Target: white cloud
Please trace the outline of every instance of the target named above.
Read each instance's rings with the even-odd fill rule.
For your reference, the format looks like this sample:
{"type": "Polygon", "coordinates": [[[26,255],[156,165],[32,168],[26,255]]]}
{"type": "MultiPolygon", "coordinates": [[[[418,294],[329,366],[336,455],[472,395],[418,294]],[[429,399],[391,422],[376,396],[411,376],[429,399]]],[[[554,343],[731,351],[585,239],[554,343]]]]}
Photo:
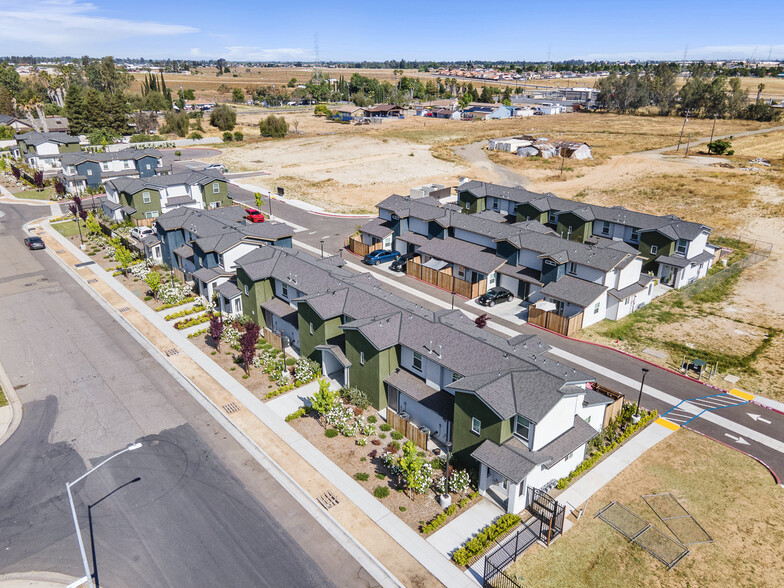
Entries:
{"type": "Polygon", "coordinates": [[[225,48],[227,53],[221,56],[228,60],[245,61],[294,61],[308,59],[312,59],[312,52],[301,48],[274,48],[266,49],[261,47],[251,46],[230,46],[225,48]]]}
{"type": "Polygon", "coordinates": [[[0,0],[0,51],[17,53],[34,51],[37,47],[42,52],[54,50],[64,53],[75,53],[83,47],[129,38],[181,35],[198,32],[197,28],[191,26],[105,17],[99,14],[99,10],[94,4],[75,0],[32,0],[22,3],[5,0],[0,0]]]}

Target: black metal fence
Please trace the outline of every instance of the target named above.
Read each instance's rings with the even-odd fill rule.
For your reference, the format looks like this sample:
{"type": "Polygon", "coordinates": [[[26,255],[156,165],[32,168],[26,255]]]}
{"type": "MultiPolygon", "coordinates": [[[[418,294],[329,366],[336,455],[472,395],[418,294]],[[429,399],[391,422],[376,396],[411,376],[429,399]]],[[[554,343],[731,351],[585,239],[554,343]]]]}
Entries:
{"type": "Polygon", "coordinates": [[[527,490],[526,501],[526,507],[535,517],[542,522],[540,538],[548,547],[557,536],[563,532],[563,528],[565,515],[565,506],[561,505],[546,492],[529,486],[527,490]]]}
{"type": "Polygon", "coordinates": [[[543,523],[540,519],[536,518],[526,523],[513,535],[509,537],[494,551],[485,557],[483,579],[483,587],[508,588],[515,588],[521,586],[518,582],[505,574],[504,570],[538,540],[541,536],[543,523]]]}

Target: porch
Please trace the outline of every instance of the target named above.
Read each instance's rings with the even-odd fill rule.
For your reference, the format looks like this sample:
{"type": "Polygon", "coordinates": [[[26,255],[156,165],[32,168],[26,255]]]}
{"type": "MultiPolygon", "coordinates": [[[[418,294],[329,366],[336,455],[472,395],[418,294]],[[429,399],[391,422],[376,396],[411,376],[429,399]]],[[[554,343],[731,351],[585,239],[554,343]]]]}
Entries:
{"type": "Polygon", "coordinates": [[[451,431],[454,409],[454,397],[448,392],[430,387],[425,381],[402,368],[398,368],[384,379],[387,393],[387,418],[391,425],[426,450],[428,438],[432,438],[443,445],[451,439],[451,431]],[[393,421],[399,422],[397,427],[393,421]]]}
{"type": "Polygon", "coordinates": [[[300,344],[297,311],[287,303],[280,299],[274,297],[260,304],[260,307],[265,324],[272,332],[277,333],[287,338],[291,347],[298,353],[300,344]]]}
{"type": "Polygon", "coordinates": [[[321,351],[322,374],[331,382],[336,386],[340,388],[346,388],[351,384],[349,379],[351,363],[346,357],[344,351],[337,345],[329,344],[317,345],[315,349],[321,351]]]}

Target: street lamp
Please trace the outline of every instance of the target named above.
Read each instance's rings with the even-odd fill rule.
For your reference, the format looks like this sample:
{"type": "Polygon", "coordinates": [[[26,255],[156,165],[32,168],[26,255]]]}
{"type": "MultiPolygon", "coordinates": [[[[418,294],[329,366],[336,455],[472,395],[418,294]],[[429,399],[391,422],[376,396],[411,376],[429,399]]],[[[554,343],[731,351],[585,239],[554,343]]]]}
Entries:
{"type": "Polygon", "coordinates": [[[636,411],[634,416],[637,422],[639,418],[641,398],[643,390],[645,378],[650,369],[647,368],[642,368],[642,378],[636,411]]]}
{"type": "Polygon", "coordinates": [[[320,240],[321,250],[321,257],[323,260],[324,254],[324,239],[322,239],[320,240]]]}
{"type": "Polygon", "coordinates": [[[119,451],[88,471],[77,479],[70,483],[66,482],[66,486],[69,502],[77,537],[79,547],[84,569],[85,575],[81,580],[83,582],[88,581],[91,588],[95,585],[94,584],[87,559],[73,499],[71,488],[90,474],[114,458],[126,452],[135,450],[142,447],[142,443],[135,443],[119,451]]]}
{"type": "Polygon", "coordinates": [[[451,499],[449,491],[449,472],[451,456],[451,451],[453,444],[451,441],[446,441],[445,445],[447,458],[446,459],[446,472],[445,489],[445,493],[439,497],[439,501],[442,508],[447,508],[451,503],[451,499]]]}

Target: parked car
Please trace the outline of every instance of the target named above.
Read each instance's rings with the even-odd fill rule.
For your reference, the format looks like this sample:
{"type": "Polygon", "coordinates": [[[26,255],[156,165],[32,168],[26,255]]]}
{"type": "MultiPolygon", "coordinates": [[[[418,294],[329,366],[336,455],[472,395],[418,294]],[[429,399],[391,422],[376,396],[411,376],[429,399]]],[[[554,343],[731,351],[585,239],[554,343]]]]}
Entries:
{"type": "Polygon", "coordinates": [[[259,223],[265,221],[265,217],[260,211],[252,209],[248,209],[247,214],[243,217],[254,223],[259,223]]]}
{"type": "Polygon", "coordinates": [[[218,163],[214,163],[209,165],[204,168],[206,170],[216,170],[222,173],[223,174],[228,173],[228,170],[226,166],[222,164],[218,163]]]}
{"type": "Polygon", "coordinates": [[[491,307],[497,303],[510,301],[514,299],[514,295],[508,289],[501,287],[494,287],[482,295],[477,298],[477,302],[481,305],[491,307]]]}
{"type": "Polygon", "coordinates": [[[394,261],[400,256],[400,253],[396,251],[386,250],[379,250],[373,251],[364,256],[362,262],[368,265],[378,265],[385,262],[394,261]]]}
{"type": "Polygon", "coordinates": [[[32,250],[41,249],[46,249],[45,244],[41,238],[37,236],[31,236],[24,239],[24,243],[28,249],[32,250]]]}
{"type": "Polygon", "coordinates": [[[406,265],[408,261],[413,259],[419,257],[419,253],[412,253],[414,252],[401,255],[390,265],[390,270],[398,272],[404,272],[406,269],[406,265]]]}
{"type": "Polygon", "coordinates": [[[138,241],[141,241],[148,236],[155,234],[151,227],[143,226],[138,226],[132,228],[129,235],[138,241]]]}

